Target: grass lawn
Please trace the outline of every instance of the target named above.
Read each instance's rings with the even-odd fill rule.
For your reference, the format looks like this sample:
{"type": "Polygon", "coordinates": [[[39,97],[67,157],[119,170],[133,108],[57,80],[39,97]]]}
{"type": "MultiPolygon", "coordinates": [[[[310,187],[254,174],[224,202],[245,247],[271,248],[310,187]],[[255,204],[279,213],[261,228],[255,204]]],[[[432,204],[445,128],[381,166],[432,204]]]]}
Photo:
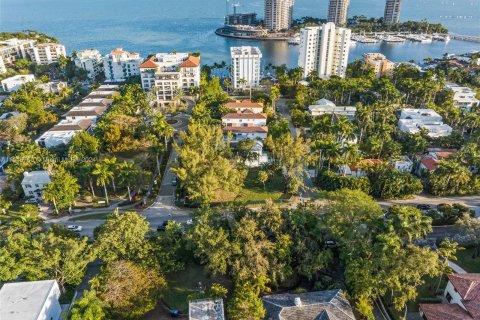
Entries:
{"type": "Polygon", "coordinates": [[[480,273],[480,257],[473,258],[474,248],[467,248],[464,250],[458,251],[456,257],[457,255],[457,261],[452,261],[457,264],[468,272],[475,273],[480,273]]]}
{"type": "Polygon", "coordinates": [[[216,279],[209,276],[202,266],[194,263],[190,263],[185,266],[185,270],[168,274],[167,277],[168,286],[163,296],[163,299],[170,309],[177,309],[183,312],[188,312],[188,296],[195,293],[200,281],[208,289],[213,282],[220,283],[228,288],[228,285],[225,284],[225,279],[216,279]]]}
{"type": "Polygon", "coordinates": [[[258,181],[258,176],[259,168],[250,168],[247,175],[243,188],[238,195],[234,194],[234,193],[222,191],[217,193],[217,196],[214,202],[229,202],[234,201],[257,202],[264,201],[268,199],[277,200],[284,198],[283,189],[284,191],[284,182],[281,176],[277,174],[272,175],[266,183],[264,190],[263,184],[258,181]]]}
{"type": "Polygon", "coordinates": [[[78,221],[97,220],[104,220],[109,215],[113,213],[111,212],[105,213],[93,213],[89,215],[80,216],[80,217],[71,218],[70,221],[78,221]]]}

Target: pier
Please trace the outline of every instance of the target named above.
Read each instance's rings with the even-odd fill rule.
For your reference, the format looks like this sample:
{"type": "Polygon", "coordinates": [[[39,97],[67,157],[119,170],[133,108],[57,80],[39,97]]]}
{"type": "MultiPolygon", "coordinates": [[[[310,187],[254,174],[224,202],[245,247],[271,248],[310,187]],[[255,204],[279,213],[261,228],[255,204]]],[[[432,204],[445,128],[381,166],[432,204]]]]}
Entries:
{"type": "Polygon", "coordinates": [[[478,43],[480,43],[480,36],[461,35],[456,34],[450,34],[450,36],[452,39],[466,41],[478,43]]]}

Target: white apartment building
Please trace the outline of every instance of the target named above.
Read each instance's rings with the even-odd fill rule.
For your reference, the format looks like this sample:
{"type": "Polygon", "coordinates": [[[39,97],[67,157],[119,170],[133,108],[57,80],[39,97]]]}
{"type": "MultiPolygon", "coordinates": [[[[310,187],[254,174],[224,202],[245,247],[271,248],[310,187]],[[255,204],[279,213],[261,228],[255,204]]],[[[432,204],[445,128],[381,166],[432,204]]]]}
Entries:
{"type": "Polygon", "coordinates": [[[26,75],[18,75],[10,77],[5,79],[0,82],[2,86],[3,91],[10,92],[18,91],[24,84],[35,81],[35,78],[33,74],[28,74],[26,75]]]}
{"type": "Polygon", "coordinates": [[[384,14],[384,23],[387,24],[396,24],[400,22],[400,16],[402,0],[386,0],[386,2],[384,14]]]}
{"type": "Polygon", "coordinates": [[[331,115],[332,114],[346,116],[350,121],[354,120],[356,112],[356,106],[336,106],[332,101],[325,99],[321,99],[316,101],[314,105],[310,105],[308,109],[311,115],[315,117],[327,114],[331,115]]]}
{"type": "Polygon", "coordinates": [[[0,74],[6,73],[7,71],[4,61],[3,57],[0,54],[0,74]]]}
{"type": "Polygon", "coordinates": [[[73,60],[76,66],[83,69],[87,71],[88,77],[92,81],[96,79],[97,76],[103,72],[103,61],[102,56],[98,50],[94,49],[88,49],[84,50],[78,51],[76,55],[73,60]]]}
{"type": "Polygon", "coordinates": [[[52,43],[45,43],[43,44],[38,44],[31,48],[29,48],[28,53],[32,62],[38,65],[46,65],[58,62],[61,56],[66,56],[66,51],[64,46],[60,44],[52,43]]]}
{"type": "Polygon", "coordinates": [[[258,87],[260,80],[260,69],[262,54],[258,47],[246,46],[240,47],[230,47],[232,63],[232,83],[234,88],[238,89],[248,87],[258,87]]]}
{"type": "Polygon", "coordinates": [[[426,130],[428,136],[434,138],[448,136],[452,133],[452,128],[448,125],[443,123],[443,118],[437,113],[431,109],[403,109],[400,115],[398,125],[399,130],[410,134],[414,134],[419,132],[422,130],[426,130]]]}
{"type": "Polygon", "coordinates": [[[127,77],[131,76],[140,75],[139,67],[142,62],[142,59],[138,53],[130,52],[126,51],[121,48],[117,48],[113,50],[103,58],[103,62],[106,81],[119,82],[123,82],[127,77]]]}
{"type": "Polygon", "coordinates": [[[90,119],[82,119],[80,120],[77,119],[73,120],[62,120],[56,125],[52,128],[44,133],[38,138],[34,142],[41,147],[51,148],[63,144],[68,144],[75,135],[79,132],[84,131],[89,129],[94,122],[90,119]]]}
{"type": "Polygon", "coordinates": [[[11,39],[0,41],[0,55],[2,58],[5,65],[10,65],[16,60],[22,58],[28,58],[28,53],[30,49],[34,47],[36,41],[34,40],[25,39],[23,40],[15,38],[11,38],[11,39]]]}
{"type": "Polygon", "coordinates": [[[30,281],[9,283],[5,283],[0,290],[0,319],[5,320],[60,320],[62,311],[59,301],[61,293],[58,285],[55,280],[43,280],[41,281],[30,281]]]}
{"type": "Polygon", "coordinates": [[[348,9],[349,7],[350,0],[331,0],[329,1],[328,12],[328,17],[327,21],[332,22],[337,25],[345,26],[347,22],[348,9]]]}
{"type": "Polygon", "coordinates": [[[454,92],[453,98],[455,106],[465,112],[471,112],[473,108],[476,108],[480,106],[480,100],[476,98],[476,92],[470,88],[461,86],[454,84],[450,84],[446,87],[454,92]]]}
{"type": "Polygon", "coordinates": [[[320,78],[328,78],[333,75],[341,77],[345,77],[348,62],[351,34],[351,29],[336,27],[334,23],[328,23],[321,26],[303,28],[300,32],[300,52],[298,61],[298,65],[303,68],[305,78],[314,70],[320,78]]]}
{"type": "Polygon", "coordinates": [[[253,139],[251,140],[260,139],[265,139],[268,133],[267,120],[267,115],[263,113],[254,113],[248,110],[243,112],[229,113],[222,117],[222,128],[225,134],[232,133],[233,137],[232,142],[248,139],[253,139]]]}
{"type": "Polygon", "coordinates": [[[41,200],[43,195],[43,191],[46,187],[51,181],[48,172],[44,170],[27,172],[23,172],[23,179],[21,183],[22,188],[24,192],[25,197],[33,198],[37,200],[41,200]]]}
{"type": "Polygon", "coordinates": [[[288,30],[292,23],[294,0],[265,0],[264,27],[270,31],[275,31],[288,30]]]}
{"type": "Polygon", "coordinates": [[[143,90],[147,92],[154,90],[159,104],[168,104],[174,101],[176,92],[181,89],[186,90],[200,85],[201,77],[200,57],[190,55],[187,53],[159,53],[150,57],[140,65],[140,72],[143,90]]]}
{"type": "Polygon", "coordinates": [[[396,68],[396,64],[386,58],[386,56],[380,53],[366,53],[363,55],[364,63],[373,68],[376,78],[380,78],[383,76],[391,76],[396,68]]]}

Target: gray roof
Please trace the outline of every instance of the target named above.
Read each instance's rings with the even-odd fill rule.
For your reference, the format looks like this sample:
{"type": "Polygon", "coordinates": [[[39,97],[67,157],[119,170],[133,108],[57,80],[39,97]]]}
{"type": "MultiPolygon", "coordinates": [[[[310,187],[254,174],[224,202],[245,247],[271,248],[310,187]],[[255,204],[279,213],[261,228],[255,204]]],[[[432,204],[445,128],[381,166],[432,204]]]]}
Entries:
{"type": "Polygon", "coordinates": [[[208,299],[194,300],[189,302],[189,320],[224,320],[223,299],[216,298],[214,299],[208,299]]]}
{"type": "Polygon", "coordinates": [[[44,280],[42,281],[20,282],[4,284],[0,291],[0,319],[5,320],[32,320],[37,319],[54,286],[58,287],[55,280],[44,280]]]}
{"type": "Polygon", "coordinates": [[[262,297],[263,303],[266,310],[266,315],[265,319],[270,320],[355,320],[349,301],[345,298],[340,289],[333,290],[312,292],[297,294],[289,294],[291,293],[270,295],[262,297]],[[295,298],[299,298],[302,304],[296,305],[295,298]]]}

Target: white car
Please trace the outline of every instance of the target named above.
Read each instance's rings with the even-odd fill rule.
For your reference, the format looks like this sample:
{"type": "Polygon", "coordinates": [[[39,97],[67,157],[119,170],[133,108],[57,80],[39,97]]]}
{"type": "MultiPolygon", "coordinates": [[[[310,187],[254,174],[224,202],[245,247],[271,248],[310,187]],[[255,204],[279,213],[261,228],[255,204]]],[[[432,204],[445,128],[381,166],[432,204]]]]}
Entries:
{"type": "Polygon", "coordinates": [[[80,232],[84,229],[80,226],[76,225],[68,225],[67,228],[68,230],[76,232],[80,232]]]}

